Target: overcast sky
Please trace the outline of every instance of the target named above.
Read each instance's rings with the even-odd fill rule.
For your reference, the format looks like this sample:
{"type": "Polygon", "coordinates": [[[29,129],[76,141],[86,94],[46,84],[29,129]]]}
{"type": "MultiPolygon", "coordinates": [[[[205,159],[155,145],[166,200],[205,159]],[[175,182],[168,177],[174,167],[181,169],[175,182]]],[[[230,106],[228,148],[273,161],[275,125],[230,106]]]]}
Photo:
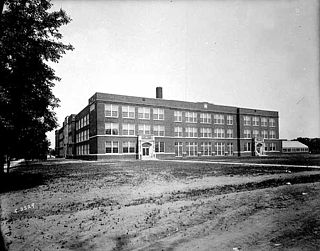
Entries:
{"type": "MultiPolygon", "coordinates": [[[[67,53],[59,63],[52,65],[61,80],[52,91],[61,101],[61,107],[56,110],[60,127],[66,115],[80,112],[87,104],[89,98],[96,92],[101,92],[154,98],[156,86],[162,86],[164,99],[170,99],[199,102],[205,101],[217,104],[278,111],[280,119],[280,138],[292,139],[300,136],[313,137],[320,137],[319,42],[319,4],[318,0],[282,1],[218,1],[182,1],[65,1],[53,1],[54,9],[63,8],[74,21],[62,28],[63,41],[73,45],[75,50],[67,53]]],[[[47,134],[54,147],[54,131],[47,134]]]]}

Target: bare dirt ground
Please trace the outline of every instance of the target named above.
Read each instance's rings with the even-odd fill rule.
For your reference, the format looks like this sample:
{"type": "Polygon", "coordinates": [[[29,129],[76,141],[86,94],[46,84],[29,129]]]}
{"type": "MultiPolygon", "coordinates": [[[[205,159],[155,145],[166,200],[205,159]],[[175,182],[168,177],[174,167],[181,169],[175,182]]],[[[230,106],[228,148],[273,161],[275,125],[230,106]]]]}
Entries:
{"type": "MultiPolygon", "coordinates": [[[[131,161],[95,162],[54,160],[46,162],[40,162],[14,169],[1,188],[1,228],[5,243],[9,250],[320,250],[320,169],[272,166],[246,166],[211,163],[189,163],[165,161],[131,161]]],[[[303,157],[281,157],[280,164],[297,164],[320,165],[320,156],[303,157]]],[[[242,159],[241,162],[263,163],[262,159],[242,159]]],[[[279,163],[279,158],[267,158],[265,163],[279,163]]]]}

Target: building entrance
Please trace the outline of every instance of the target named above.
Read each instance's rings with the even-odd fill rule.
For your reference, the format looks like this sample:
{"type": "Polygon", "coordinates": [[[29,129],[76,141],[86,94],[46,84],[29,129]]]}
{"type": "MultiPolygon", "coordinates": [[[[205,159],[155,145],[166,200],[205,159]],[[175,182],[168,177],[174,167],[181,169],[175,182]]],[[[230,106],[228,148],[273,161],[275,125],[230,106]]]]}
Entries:
{"type": "Polygon", "coordinates": [[[154,149],[154,137],[151,135],[139,135],[138,139],[139,155],[139,159],[146,160],[155,158],[154,149]]]}
{"type": "Polygon", "coordinates": [[[254,138],[254,145],[255,149],[254,150],[255,156],[265,156],[265,151],[264,153],[265,146],[264,139],[262,138],[254,138]]]}
{"type": "Polygon", "coordinates": [[[142,155],[145,156],[149,156],[149,151],[150,153],[149,148],[150,147],[142,147],[142,155]]]}

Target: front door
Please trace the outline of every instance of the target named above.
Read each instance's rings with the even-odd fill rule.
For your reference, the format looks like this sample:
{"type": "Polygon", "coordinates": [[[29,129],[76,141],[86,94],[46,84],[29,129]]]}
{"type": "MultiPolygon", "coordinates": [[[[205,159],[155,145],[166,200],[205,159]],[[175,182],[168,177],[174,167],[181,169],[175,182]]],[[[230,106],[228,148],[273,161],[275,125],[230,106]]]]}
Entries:
{"type": "Polygon", "coordinates": [[[149,147],[142,147],[142,155],[145,156],[149,156],[149,147]]]}
{"type": "Polygon", "coordinates": [[[142,155],[142,159],[151,159],[153,154],[152,153],[152,144],[148,142],[146,142],[142,144],[141,148],[142,152],[141,151],[142,155]]]}

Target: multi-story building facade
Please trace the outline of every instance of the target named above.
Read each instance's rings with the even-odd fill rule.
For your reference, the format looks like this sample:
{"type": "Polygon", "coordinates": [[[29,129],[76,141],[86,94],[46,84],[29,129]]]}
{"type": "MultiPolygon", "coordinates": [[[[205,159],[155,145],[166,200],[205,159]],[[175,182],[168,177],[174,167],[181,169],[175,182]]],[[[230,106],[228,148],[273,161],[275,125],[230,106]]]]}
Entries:
{"type": "Polygon", "coordinates": [[[76,133],[75,128],[75,122],[76,116],[75,114],[71,114],[71,115],[66,117],[62,127],[58,130],[56,130],[55,135],[55,151],[57,156],[60,157],[71,158],[76,156],[75,147],[75,137],[76,133]]]}
{"type": "Polygon", "coordinates": [[[205,102],[190,102],[162,99],[162,89],[157,87],[157,95],[156,99],[101,93],[96,93],[90,98],[87,106],[75,116],[75,134],[74,157],[88,159],[123,158],[143,159],[185,157],[245,156],[272,154],[279,153],[281,148],[281,140],[279,140],[279,112],[217,105],[205,102]]]}

